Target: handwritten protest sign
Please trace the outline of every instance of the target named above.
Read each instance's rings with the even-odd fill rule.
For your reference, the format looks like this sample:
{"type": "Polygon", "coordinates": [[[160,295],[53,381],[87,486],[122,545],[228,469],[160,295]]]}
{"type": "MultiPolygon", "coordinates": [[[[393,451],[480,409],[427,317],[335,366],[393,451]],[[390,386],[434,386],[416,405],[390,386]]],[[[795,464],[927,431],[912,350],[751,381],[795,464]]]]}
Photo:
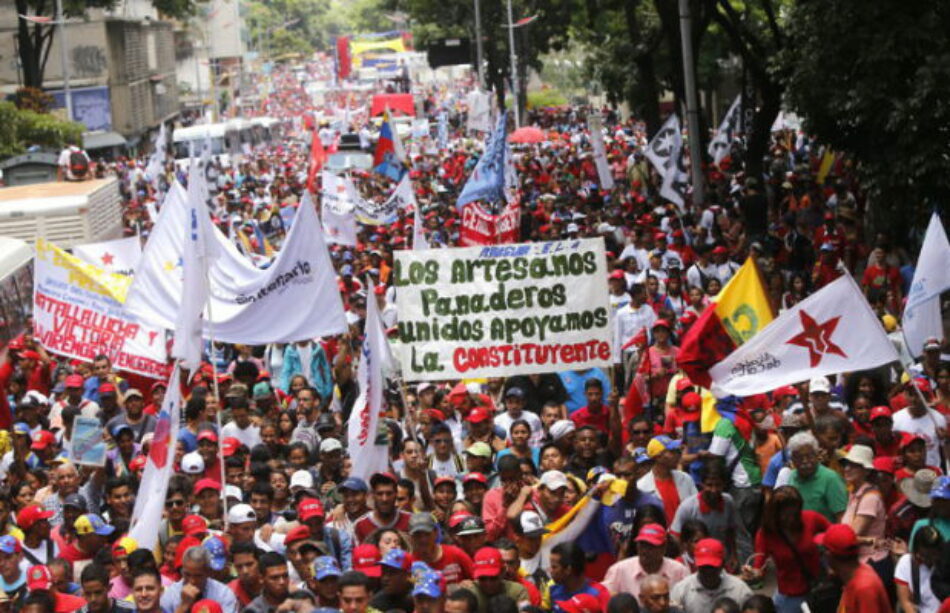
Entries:
{"type": "Polygon", "coordinates": [[[99,354],[109,355],[116,368],[164,380],[168,373],[166,345],[164,331],[141,323],[124,309],[123,305],[131,280],[129,276],[107,273],[40,238],[36,244],[34,299],[34,329],[36,338],[48,350],[68,357],[91,361],[99,354]]]}
{"type": "Polygon", "coordinates": [[[611,323],[608,313],[607,273],[603,238],[536,243],[417,251],[397,251],[393,279],[396,289],[403,376],[408,380],[429,380],[499,376],[572,370],[611,365],[611,323]]]}

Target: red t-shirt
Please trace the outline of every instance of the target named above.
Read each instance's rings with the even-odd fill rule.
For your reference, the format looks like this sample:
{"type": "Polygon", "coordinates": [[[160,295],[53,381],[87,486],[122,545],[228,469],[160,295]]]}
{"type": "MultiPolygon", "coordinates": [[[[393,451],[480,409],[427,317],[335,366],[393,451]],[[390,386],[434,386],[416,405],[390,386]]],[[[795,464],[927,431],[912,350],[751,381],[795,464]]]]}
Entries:
{"type": "Polygon", "coordinates": [[[577,428],[584,426],[591,426],[604,434],[608,434],[608,408],[602,404],[601,411],[597,414],[591,413],[587,405],[569,416],[577,428]]]}
{"type": "Polygon", "coordinates": [[[241,584],[239,579],[235,579],[228,583],[228,588],[232,591],[242,607],[247,606],[255,597],[249,594],[248,594],[241,584]]]}
{"type": "Polygon", "coordinates": [[[441,555],[438,560],[428,564],[432,569],[441,572],[445,579],[447,585],[456,584],[464,580],[473,579],[473,561],[463,550],[455,546],[449,545],[441,545],[441,555]]]}
{"type": "Polygon", "coordinates": [[[390,524],[384,525],[378,524],[374,516],[374,512],[370,511],[354,523],[354,534],[358,543],[362,543],[367,537],[375,531],[382,528],[394,529],[400,532],[408,533],[409,521],[411,514],[405,511],[398,510],[394,519],[390,524]]]}
{"type": "Polygon", "coordinates": [[[681,501],[677,488],[673,479],[660,479],[654,475],[657,492],[662,500],[667,521],[667,525],[671,525],[674,517],[681,501]]]}
{"type": "Polygon", "coordinates": [[[798,542],[794,544],[798,552],[798,556],[791,550],[781,536],[766,533],[764,529],[759,529],[755,538],[755,553],[766,554],[757,557],[754,566],[761,569],[768,557],[773,558],[777,571],[777,584],[779,592],[791,596],[799,596],[808,592],[809,586],[798,560],[802,559],[813,577],[818,577],[820,569],[820,552],[814,542],[814,536],[825,531],[831,524],[822,514],[804,509],[802,513],[803,530],[798,542]]]}
{"type": "Polygon", "coordinates": [[[867,564],[861,563],[849,582],[845,585],[837,613],[889,613],[893,612],[887,592],[877,573],[867,564]]]}

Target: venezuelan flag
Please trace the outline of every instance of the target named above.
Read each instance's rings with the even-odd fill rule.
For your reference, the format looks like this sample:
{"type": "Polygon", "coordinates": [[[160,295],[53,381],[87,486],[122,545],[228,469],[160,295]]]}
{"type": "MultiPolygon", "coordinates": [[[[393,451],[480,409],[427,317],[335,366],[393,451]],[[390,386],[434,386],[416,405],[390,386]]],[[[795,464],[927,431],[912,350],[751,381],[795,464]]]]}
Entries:
{"type": "Polygon", "coordinates": [[[774,317],[760,274],[753,259],[749,258],[725,286],[683,338],[677,360],[678,364],[694,383],[706,388],[711,386],[708,369],[723,359],[772,321],[774,317]]]}
{"type": "Polygon", "coordinates": [[[398,182],[407,171],[403,158],[404,154],[401,150],[401,145],[397,144],[398,134],[394,133],[388,110],[383,113],[383,119],[375,151],[373,164],[375,171],[398,182]]]}

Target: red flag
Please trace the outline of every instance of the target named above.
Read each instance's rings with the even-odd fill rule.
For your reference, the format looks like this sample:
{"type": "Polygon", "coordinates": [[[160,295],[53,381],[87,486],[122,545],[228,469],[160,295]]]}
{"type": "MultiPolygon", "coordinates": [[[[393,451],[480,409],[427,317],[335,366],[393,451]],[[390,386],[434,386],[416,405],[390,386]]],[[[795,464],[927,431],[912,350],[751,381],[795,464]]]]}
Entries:
{"type": "Polygon", "coordinates": [[[315,180],[318,173],[326,160],[326,153],[323,147],[317,130],[315,128],[312,134],[311,154],[306,188],[309,192],[315,192],[315,180]]]}
{"type": "Polygon", "coordinates": [[[648,397],[646,382],[643,374],[638,373],[635,376],[622,403],[622,422],[624,426],[622,429],[622,441],[624,445],[629,442],[630,434],[626,426],[635,416],[640,415],[643,411],[645,399],[648,397]]]}

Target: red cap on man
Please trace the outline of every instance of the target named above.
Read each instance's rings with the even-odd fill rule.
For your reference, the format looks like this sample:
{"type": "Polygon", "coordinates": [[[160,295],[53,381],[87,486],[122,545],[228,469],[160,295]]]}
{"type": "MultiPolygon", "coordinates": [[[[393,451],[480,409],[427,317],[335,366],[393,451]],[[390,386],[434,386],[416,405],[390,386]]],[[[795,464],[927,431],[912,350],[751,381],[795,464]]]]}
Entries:
{"type": "Polygon", "coordinates": [[[483,577],[497,577],[502,573],[503,567],[503,561],[499,550],[492,547],[483,547],[476,552],[474,559],[474,570],[473,575],[475,579],[483,577]]]}
{"type": "Polygon", "coordinates": [[[724,546],[719,540],[711,538],[708,538],[699,540],[694,548],[694,558],[697,567],[707,566],[722,567],[725,555],[724,546]]]}

